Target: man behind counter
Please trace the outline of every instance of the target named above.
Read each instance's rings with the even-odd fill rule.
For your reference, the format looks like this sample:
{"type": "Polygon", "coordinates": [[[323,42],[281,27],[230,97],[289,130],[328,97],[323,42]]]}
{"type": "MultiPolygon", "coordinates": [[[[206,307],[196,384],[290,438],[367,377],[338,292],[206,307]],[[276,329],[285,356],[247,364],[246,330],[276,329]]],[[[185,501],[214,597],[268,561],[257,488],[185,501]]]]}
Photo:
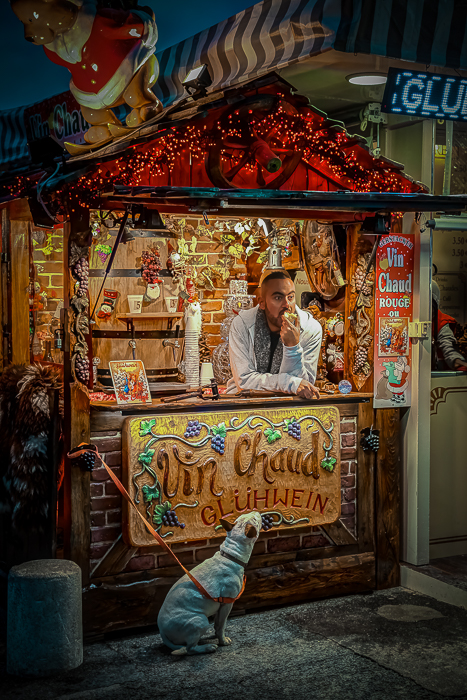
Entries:
{"type": "Polygon", "coordinates": [[[240,311],[232,323],[229,335],[229,347],[231,368],[233,377],[227,384],[227,393],[234,393],[241,389],[279,391],[294,394],[306,399],[319,398],[319,392],[314,385],[322,335],[321,326],[309,313],[301,310],[295,304],[295,287],[287,271],[277,270],[265,275],[260,288],[261,298],[258,306],[247,310],[240,311]],[[285,312],[293,312],[297,317],[291,321],[286,318],[285,312]]]}

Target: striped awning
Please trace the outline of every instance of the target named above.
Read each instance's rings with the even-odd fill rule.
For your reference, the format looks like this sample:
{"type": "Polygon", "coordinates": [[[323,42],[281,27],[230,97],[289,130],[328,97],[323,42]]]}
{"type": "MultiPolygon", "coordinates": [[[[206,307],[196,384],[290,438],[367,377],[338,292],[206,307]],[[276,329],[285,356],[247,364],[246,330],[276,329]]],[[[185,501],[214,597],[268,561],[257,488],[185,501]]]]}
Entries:
{"type": "Polygon", "coordinates": [[[22,107],[12,110],[0,112],[0,163],[5,170],[10,166],[18,167],[29,162],[29,152],[25,122],[25,115],[26,107],[22,107]]]}
{"type": "MultiPolygon", "coordinates": [[[[165,106],[182,98],[185,93],[182,82],[191,69],[201,64],[208,66],[212,81],[209,92],[241,84],[332,48],[344,52],[370,54],[443,67],[467,69],[467,0],[262,0],[249,8],[179,43],[156,54],[160,65],[160,75],[154,90],[165,106]]],[[[18,166],[28,155],[24,108],[0,113],[0,167],[18,166]]]]}
{"type": "Polygon", "coordinates": [[[201,64],[208,66],[212,82],[209,91],[220,89],[250,80],[300,60],[332,48],[340,22],[341,0],[265,0],[157,54],[160,66],[160,76],[154,90],[165,106],[183,96],[185,92],[182,83],[190,69],[201,64]]]}
{"type": "Polygon", "coordinates": [[[212,81],[211,90],[217,90],[247,81],[332,48],[344,52],[369,54],[450,68],[467,68],[467,2],[463,0],[264,0],[230,18],[157,54],[161,73],[155,91],[166,106],[184,95],[182,82],[191,68],[203,64],[208,65],[212,81]]]}
{"type": "Polygon", "coordinates": [[[467,3],[463,0],[341,0],[341,17],[333,46],[338,51],[376,55],[434,66],[467,69],[467,3]]]}

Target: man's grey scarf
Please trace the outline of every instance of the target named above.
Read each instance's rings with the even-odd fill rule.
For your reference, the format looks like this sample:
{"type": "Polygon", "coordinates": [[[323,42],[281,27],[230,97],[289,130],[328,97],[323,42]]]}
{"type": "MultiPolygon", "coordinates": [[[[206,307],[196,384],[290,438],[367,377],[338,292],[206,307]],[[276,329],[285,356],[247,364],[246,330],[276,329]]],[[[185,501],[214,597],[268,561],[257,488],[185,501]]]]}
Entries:
{"type": "MultiPolygon", "coordinates": [[[[265,311],[259,308],[257,314],[255,324],[254,347],[254,351],[256,359],[257,369],[258,373],[267,373],[268,369],[271,345],[271,333],[267,321],[265,311]]],[[[273,356],[270,374],[279,374],[283,356],[283,344],[280,338],[273,356]]]]}

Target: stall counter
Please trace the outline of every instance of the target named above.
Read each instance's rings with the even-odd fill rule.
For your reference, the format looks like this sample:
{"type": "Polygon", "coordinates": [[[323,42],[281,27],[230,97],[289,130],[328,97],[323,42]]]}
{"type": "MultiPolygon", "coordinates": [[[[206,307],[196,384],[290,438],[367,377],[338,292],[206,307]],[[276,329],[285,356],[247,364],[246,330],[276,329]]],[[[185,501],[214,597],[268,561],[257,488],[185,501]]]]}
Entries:
{"type": "MultiPolygon", "coordinates": [[[[399,585],[399,409],[373,410],[371,394],[348,394],[307,401],[292,396],[246,399],[222,396],[218,401],[187,400],[167,404],[155,399],[150,406],[126,408],[100,401],[91,405],[91,438],[108,464],[138,498],[141,509],[158,526],[156,507],[186,503],[175,510],[185,528],[160,526],[162,535],[173,530],[174,551],[188,570],[216,553],[225,533],[217,528],[221,515],[232,521],[241,510],[256,508],[259,512],[276,511],[274,526],[260,534],[248,566],[246,591],[234,606],[237,611],[302,600],[374,590],[399,585]],[[360,430],[372,426],[380,431],[381,448],[376,455],[360,446],[360,430]],[[225,439],[224,456],[211,447],[216,434],[225,439]],[[288,430],[293,423],[301,425],[302,442],[296,439],[297,429],[288,430]],[[188,430],[189,421],[207,425],[201,429],[188,430]],[[253,423],[244,420],[256,416],[253,423]]],[[[181,572],[167,553],[131,522],[129,512],[103,467],[93,469],[90,487],[91,530],[90,579],[84,593],[84,622],[88,637],[107,631],[155,624],[165,594],[181,572]]]]}

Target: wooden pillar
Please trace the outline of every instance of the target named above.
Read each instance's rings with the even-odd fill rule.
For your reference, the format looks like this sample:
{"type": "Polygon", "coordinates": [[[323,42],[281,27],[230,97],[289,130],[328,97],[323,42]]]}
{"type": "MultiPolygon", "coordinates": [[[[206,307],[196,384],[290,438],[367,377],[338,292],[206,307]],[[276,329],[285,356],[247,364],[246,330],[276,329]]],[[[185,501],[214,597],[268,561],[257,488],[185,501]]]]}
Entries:
{"type": "Polygon", "coordinates": [[[358,408],[358,414],[356,438],[358,447],[357,461],[358,467],[357,490],[357,524],[359,548],[361,552],[375,552],[375,481],[374,477],[375,463],[375,454],[370,451],[364,451],[360,443],[360,431],[375,424],[375,413],[371,403],[361,403],[358,408]]]}
{"type": "Polygon", "coordinates": [[[9,263],[10,285],[10,298],[11,322],[10,326],[11,336],[11,362],[16,363],[30,363],[29,314],[29,230],[31,218],[30,212],[26,200],[19,200],[12,203],[9,208],[10,258],[9,263]]]}
{"type": "Polygon", "coordinates": [[[403,232],[414,234],[415,242],[415,259],[413,299],[414,303],[413,321],[428,321],[429,334],[427,338],[413,341],[411,371],[412,377],[411,406],[404,414],[402,420],[403,469],[402,478],[402,498],[403,520],[402,555],[404,561],[414,565],[423,565],[429,563],[429,518],[430,496],[430,403],[431,381],[431,308],[432,230],[427,228],[422,233],[419,226],[414,220],[413,214],[405,214],[403,232]]]}
{"type": "MultiPolygon", "coordinates": [[[[64,295],[65,299],[63,312],[64,334],[64,387],[66,452],[81,443],[90,441],[90,408],[89,393],[82,376],[77,369],[76,361],[78,357],[87,357],[87,336],[89,332],[89,300],[87,295],[79,297],[79,281],[76,276],[75,265],[78,260],[88,259],[89,251],[89,212],[81,210],[71,214],[70,222],[64,226],[64,248],[66,252],[64,260],[64,295]]],[[[83,576],[83,584],[87,583],[89,575],[90,531],[90,473],[82,471],[67,459],[65,480],[66,498],[65,514],[66,528],[65,550],[67,556],[81,567],[83,576]]]]}
{"type": "Polygon", "coordinates": [[[400,521],[401,517],[400,502],[400,409],[385,408],[376,410],[376,427],[380,432],[380,447],[376,457],[375,493],[376,547],[376,589],[384,589],[400,585],[400,521]]]}
{"type": "Polygon", "coordinates": [[[0,350],[0,359],[1,357],[0,371],[3,371],[4,367],[8,364],[10,357],[10,336],[11,332],[10,321],[9,294],[8,295],[9,279],[9,274],[10,228],[9,213],[6,207],[1,210],[1,263],[0,298],[1,318],[2,340],[0,350]]]}

